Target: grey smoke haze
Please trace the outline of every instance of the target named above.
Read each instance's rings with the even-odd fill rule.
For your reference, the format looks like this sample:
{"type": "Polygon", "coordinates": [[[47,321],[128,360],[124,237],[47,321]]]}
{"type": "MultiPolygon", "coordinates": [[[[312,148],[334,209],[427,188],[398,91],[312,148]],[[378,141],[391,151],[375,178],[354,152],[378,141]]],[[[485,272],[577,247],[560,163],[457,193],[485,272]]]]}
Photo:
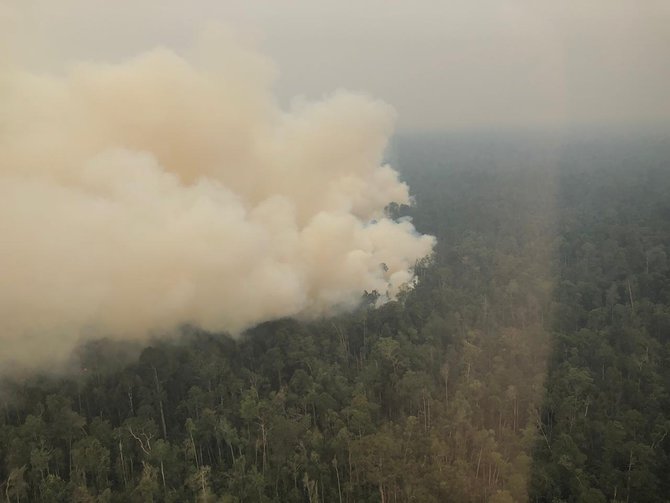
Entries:
{"type": "Polygon", "coordinates": [[[210,21],[223,22],[256,39],[281,70],[275,87],[283,103],[298,94],[317,99],[336,86],[362,91],[391,103],[398,110],[400,129],[568,126],[590,124],[626,125],[670,124],[670,101],[666,96],[670,80],[670,3],[665,0],[417,0],[368,0],[361,2],[329,0],[225,0],[164,1],[160,0],[4,0],[6,23],[24,42],[20,57],[34,68],[60,69],[60,61],[109,59],[119,60],[158,44],[185,51],[194,32],[210,21]]]}
{"type": "Polygon", "coordinates": [[[317,102],[296,101],[288,112],[276,105],[271,89],[275,65],[223,30],[208,30],[187,59],[168,49],[152,49],[120,63],[89,62],[77,64],[57,76],[24,70],[17,59],[3,63],[0,86],[0,326],[0,364],[40,365],[64,360],[81,337],[142,338],[189,321],[210,330],[238,331],[262,321],[289,315],[312,316],[354,306],[364,290],[376,290],[390,298],[412,279],[411,266],[431,252],[435,239],[417,234],[409,221],[395,222],[384,217],[383,210],[390,201],[409,202],[408,188],[389,166],[381,165],[383,151],[393,127],[395,111],[383,102],[341,90],[317,102]]]}

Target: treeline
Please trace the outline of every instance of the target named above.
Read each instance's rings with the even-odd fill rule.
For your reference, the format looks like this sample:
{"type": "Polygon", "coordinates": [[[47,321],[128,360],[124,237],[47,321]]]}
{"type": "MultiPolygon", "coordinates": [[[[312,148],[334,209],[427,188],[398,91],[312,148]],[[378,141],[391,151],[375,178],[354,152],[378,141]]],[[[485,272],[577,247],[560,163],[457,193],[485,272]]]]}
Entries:
{"type": "Polygon", "coordinates": [[[630,501],[660,501],[668,491],[668,390],[669,282],[667,257],[670,214],[670,171],[657,156],[648,156],[636,171],[636,158],[619,158],[616,170],[602,154],[600,166],[582,153],[573,158],[545,143],[524,157],[517,144],[472,146],[446,142],[407,140],[399,145],[400,163],[417,199],[414,208],[390,206],[392,217],[411,216],[419,230],[439,237],[435,256],[415,267],[420,282],[397,300],[374,309],[375,293],[366,293],[357,312],[314,321],[279,320],[256,327],[239,340],[186,327],[178,340],[157,341],[129,362],[118,356],[120,347],[102,340],[80,349],[78,375],[63,377],[37,376],[19,380],[5,379],[0,396],[0,489],[8,501],[58,502],[63,501],[395,502],[630,501]]]}

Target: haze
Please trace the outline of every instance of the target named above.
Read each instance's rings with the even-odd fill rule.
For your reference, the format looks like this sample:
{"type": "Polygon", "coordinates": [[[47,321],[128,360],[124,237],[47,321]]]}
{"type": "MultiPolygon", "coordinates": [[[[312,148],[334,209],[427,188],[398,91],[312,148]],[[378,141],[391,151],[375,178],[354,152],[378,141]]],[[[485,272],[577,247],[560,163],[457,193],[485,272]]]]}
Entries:
{"type": "Polygon", "coordinates": [[[4,24],[17,35],[10,51],[38,69],[59,70],[63,61],[108,59],[119,60],[158,44],[185,51],[195,33],[208,23],[225,23],[255,41],[280,69],[274,88],[284,104],[298,94],[316,99],[338,87],[368,93],[393,105],[398,112],[400,130],[553,127],[592,125],[667,125],[670,121],[670,104],[666,90],[670,81],[670,4],[662,0],[628,1],[571,1],[553,2],[488,0],[477,2],[447,1],[387,1],[347,2],[300,0],[290,2],[197,0],[188,2],[67,0],[57,2],[5,0],[4,24]]]}
{"type": "Polygon", "coordinates": [[[670,8],[665,2],[463,2],[317,2],[302,0],[289,3],[198,0],[193,2],[73,0],[6,0],[0,4],[0,230],[4,288],[0,288],[3,335],[13,341],[10,359],[32,363],[67,354],[80,337],[112,333],[125,337],[167,331],[187,321],[211,330],[241,331],[259,322],[284,316],[315,316],[355,306],[364,290],[377,290],[384,301],[413,280],[412,265],[432,251],[434,238],[417,234],[409,221],[390,221],[382,212],[389,202],[408,203],[410,191],[391,167],[382,164],[395,125],[402,131],[541,128],[666,126],[670,123],[668,35],[670,8]]]}

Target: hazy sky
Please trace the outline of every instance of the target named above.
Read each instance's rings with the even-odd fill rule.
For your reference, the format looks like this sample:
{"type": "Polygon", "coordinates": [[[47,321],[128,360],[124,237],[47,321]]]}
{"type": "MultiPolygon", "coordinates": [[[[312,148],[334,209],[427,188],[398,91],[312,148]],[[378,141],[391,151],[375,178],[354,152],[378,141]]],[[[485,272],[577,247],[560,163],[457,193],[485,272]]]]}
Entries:
{"type": "Polygon", "coordinates": [[[316,99],[338,88],[364,91],[395,106],[400,129],[464,128],[604,123],[611,124],[670,123],[670,3],[666,0],[517,0],[439,1],[375,0],[355,1],[305,0],[159,0],[0,0],[0,21],[8,54],[34,67],[58,71],[63,61],[90,59],[115,61],[159,44],[184,51],[206,23],[223,22],[250,39],[275,61],[278,71],[275,90],[283,103],[297,94],[316,99]]]}

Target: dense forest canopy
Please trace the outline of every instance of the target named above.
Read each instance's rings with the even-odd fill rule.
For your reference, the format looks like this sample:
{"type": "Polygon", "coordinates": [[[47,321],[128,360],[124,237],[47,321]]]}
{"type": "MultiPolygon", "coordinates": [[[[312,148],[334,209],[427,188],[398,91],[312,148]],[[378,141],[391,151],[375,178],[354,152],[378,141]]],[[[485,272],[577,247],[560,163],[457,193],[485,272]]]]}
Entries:
{"type": "Polygon", "coordinates": [[[123,502],[130,501],[313,502],[670,502],[670,159],[670,142],[650,135],[590,134],[560,136],[536,134],[500,135],[418,135],[397,137],[388,155],[410,186],[416,203],[387,208],[393,218],[411,217],[418,231],[438,237],[434,256],[415,265],[418,283],[394,301],[375,307],[377,292],[365,292],[356,311],[313,321],[282,319],[259,325],[238,339],[185,326],[180,337],[133,349],[104,339],[78,348],[76,371],[66,375],[3,376],[0,398],[0,492],[8,502],[123,502]]]}

